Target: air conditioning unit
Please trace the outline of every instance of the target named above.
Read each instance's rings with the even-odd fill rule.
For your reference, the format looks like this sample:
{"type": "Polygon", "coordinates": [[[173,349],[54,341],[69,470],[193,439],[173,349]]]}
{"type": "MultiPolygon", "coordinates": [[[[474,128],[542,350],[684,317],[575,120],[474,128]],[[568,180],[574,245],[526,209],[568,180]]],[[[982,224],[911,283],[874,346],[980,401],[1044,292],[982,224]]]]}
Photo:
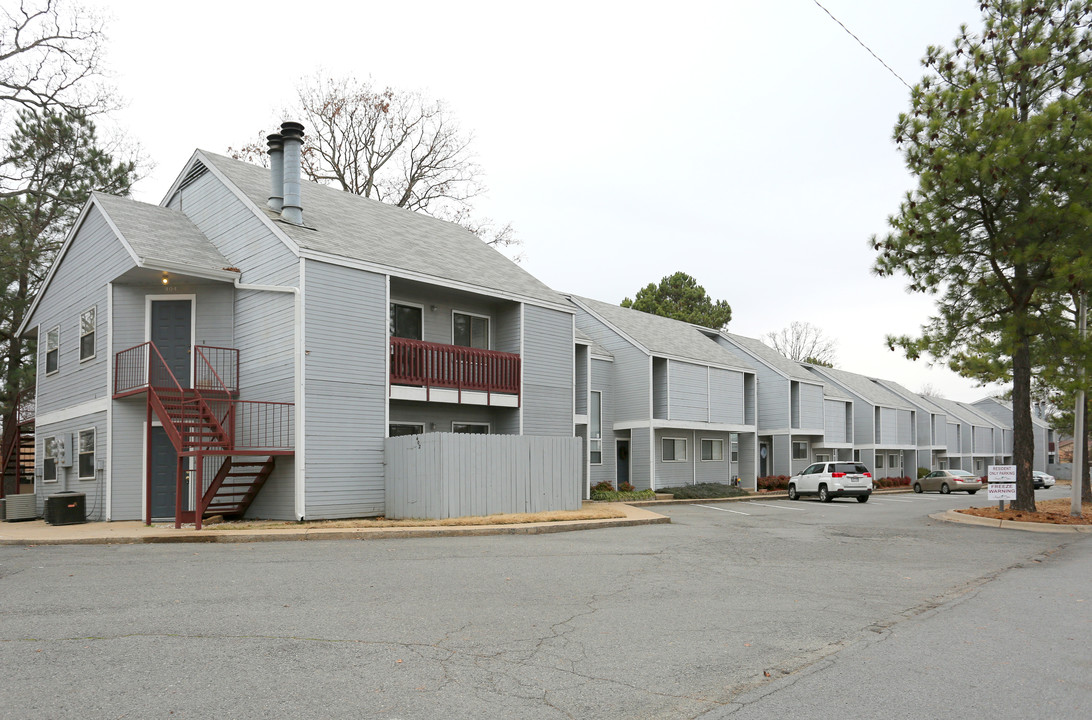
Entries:
{"type": "Polygon", "coordinates": [[[25,520],[31,520],[37,518],[36,507],[36,495],[33,493],[18,494],[10,495],[5,498],[3,518],[7,522],[25,520]]]}
{"type": "Polygon", "coordinates": [[[86,498],[84,493],[64,491],[47,496],[45,506],[45,521],[52,525],[60,525],[77,524],[86,522],[85,512],[86,498]]]}

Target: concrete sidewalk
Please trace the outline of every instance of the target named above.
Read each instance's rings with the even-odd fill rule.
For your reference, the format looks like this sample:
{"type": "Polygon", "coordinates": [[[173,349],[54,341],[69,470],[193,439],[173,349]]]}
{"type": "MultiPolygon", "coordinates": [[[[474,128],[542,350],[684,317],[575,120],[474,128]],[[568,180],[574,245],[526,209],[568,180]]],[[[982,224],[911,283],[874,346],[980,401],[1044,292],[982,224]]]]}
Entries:
{"type": "Polygon", "coordinates": [[[148,526],[138,521],[100,522],[58,526],[47,525],[43,520],[0,523],[0,545],[129,544],[152,543],[228,543],[282,541],[371,539],[536,534],[653,524],[669,523],[670,519],[649,510],[620,503],[612,503],[626,515],[620,518],[495,525],[361,528],[325,528],[305,525],[280,528],[233,530],[227,525],[207,525],[200,532],[191,528],[178,529],[168,526],[148,526]]]}

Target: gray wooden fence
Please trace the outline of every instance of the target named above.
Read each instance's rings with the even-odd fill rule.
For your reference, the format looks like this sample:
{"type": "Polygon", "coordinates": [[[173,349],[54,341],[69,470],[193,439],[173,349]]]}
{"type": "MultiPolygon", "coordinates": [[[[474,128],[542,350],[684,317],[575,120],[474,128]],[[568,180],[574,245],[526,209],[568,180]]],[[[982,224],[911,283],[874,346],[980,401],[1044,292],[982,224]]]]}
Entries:
{"type": "Polygon", "coordinates": [[[582,452],[579,438],[566,437],[428,433],[419,435],[390,438],[385,441],[385,516],[392,519],[423,518],[437,519],[505,513],[532,513],[559,510],[575,510],[581,507],[581,484],[582,452]]]}

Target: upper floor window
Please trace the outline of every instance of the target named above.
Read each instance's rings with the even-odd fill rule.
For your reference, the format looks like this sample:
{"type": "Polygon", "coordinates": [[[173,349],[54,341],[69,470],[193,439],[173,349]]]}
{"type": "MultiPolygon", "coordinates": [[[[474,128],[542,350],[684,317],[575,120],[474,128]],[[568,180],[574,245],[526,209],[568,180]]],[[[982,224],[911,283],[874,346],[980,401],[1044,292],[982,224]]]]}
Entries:
{"type": "Polygon", "coordinates": [[[95,442],[96,432],[94,428],[81,430],[78,437],[78,475],[79,479],[94,479],[95,475],[95,442]]]}
{"type": "Polygon", "coordinates": [[[409,305],[392,302],[390,306],[390,333],[392,337],[416,340],[422,340],[422,307],[409,305]]]}
{"type": "Polygon", "coordinates": [[[488,317],[466,313],[453,312],[453,345],[483,349],[489,349],[490,331],[490,321],[488,317]]]}
{"type": "Polygon", "coordinates": [[[590,396],[589,419],[589,443],[590,463],[594,465],[602,464],[602,428],[601,405],[601,391],[591,391],[590,396]]]}
{"type": "Polygon", "coordinates": [[[80,360],[83,361],[95,357],[96,309],[94,306],[80,314],[80,360]]]}
{"type": "Polygon", "coordinates": [[[56,373],[59,368],[59,326],[57,326],[47,332],[45,361],[46,365],[46,374],[56,373]]]}

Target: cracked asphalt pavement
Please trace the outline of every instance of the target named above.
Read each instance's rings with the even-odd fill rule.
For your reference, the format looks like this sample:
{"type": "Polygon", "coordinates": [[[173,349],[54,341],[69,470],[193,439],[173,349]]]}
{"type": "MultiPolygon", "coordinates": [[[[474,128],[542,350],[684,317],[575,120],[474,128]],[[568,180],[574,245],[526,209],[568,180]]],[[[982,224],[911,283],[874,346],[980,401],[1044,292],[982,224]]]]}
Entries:
{"type": "Polygon", "coordinates": [[[0,547],[0,658],[6,673],[0,718],[624,718],[943,717],[1080,717],[1092,710],[1092,669],[1085,655],[1092,639],[1092,562],[1086,535],[1052,535],[948,524],[928,519],[929,512],[974,504],[969,497],[876,496],[871,503],[770,502],[664,508],[673,524],[543,535],[253,544],[0,547]]]}

